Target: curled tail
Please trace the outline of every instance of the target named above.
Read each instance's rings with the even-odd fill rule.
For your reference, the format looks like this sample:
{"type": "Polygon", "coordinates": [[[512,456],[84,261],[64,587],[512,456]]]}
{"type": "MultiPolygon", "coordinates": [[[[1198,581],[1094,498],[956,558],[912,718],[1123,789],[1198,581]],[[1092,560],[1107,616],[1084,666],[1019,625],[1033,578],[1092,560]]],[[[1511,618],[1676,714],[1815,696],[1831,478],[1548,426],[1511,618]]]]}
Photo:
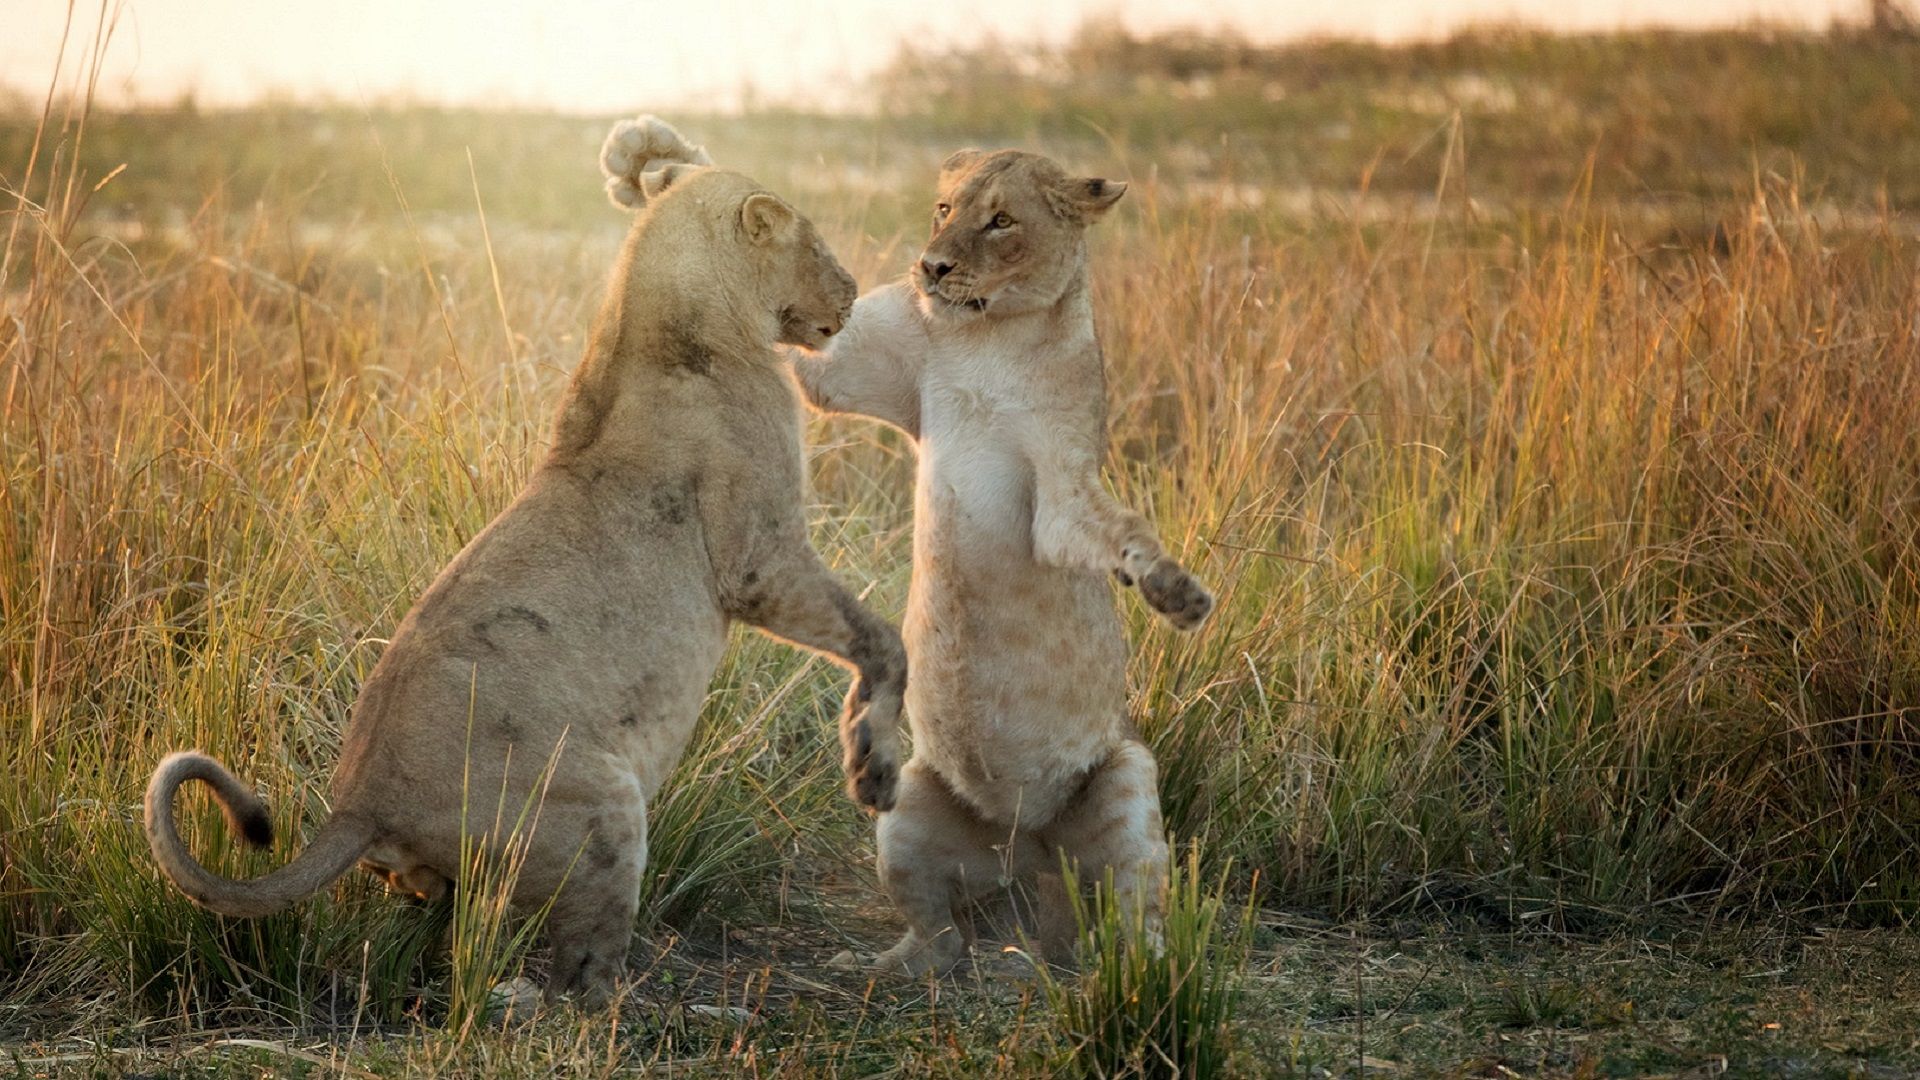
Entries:
{"type": "Polygon", "coordinates": [[[232,828],[257,848],[272,842],[272,829],[265,804],[212,757],[193,751],[171,754],[158,765],[145,795],[145,829],[153,854],[165,874],[196,904],[226,916],[254,917],[273,913],[321,890],[354,865],[372,841],[372,829],[357,818],[337,814],[322,827],[305,850],[289,864],[257,879],[233,880],[209,871],[188,852],[178,833],[173,812],[174,795],[186,780],[199,780],[210,785],[232,828]]]}
{"type": "Polygon", "coordinates": [[[673,165],[708,166],[713,162],[704,147],[691,144],[672,126],[651,114],[615,122],[601,149],[600,163],[609,197],[615,205],[628,209],[640,209],[655,195],[658,177],[649,179],[647,174],[660,172],[673,165]]]}

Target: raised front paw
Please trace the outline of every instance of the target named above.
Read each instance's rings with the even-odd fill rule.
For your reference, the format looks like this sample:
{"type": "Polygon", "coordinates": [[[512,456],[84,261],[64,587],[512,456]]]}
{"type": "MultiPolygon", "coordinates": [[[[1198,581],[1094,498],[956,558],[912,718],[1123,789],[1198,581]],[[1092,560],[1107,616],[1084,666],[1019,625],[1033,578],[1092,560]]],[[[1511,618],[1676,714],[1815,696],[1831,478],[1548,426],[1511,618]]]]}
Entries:
{"type": "Polygon", "coordinates": [[[869,703],[861,701],[861,691],[857,687],[847,700],[847,714],[841,726],[844,755],[843,763],[849,794],[857,803],[875,812],[889,811],[894,808],[901,765],[896,725],[881,726],[875,723],[869,703]]]}
{"type": "Polygon", "coordinates": [[[1185,631],[1198,627],[1214,609],[1214,598],[1204,586],[1173,559],[1162,557],[1138,580],[1139,590],[1145,602],[1176,628],[1185,631]]]}

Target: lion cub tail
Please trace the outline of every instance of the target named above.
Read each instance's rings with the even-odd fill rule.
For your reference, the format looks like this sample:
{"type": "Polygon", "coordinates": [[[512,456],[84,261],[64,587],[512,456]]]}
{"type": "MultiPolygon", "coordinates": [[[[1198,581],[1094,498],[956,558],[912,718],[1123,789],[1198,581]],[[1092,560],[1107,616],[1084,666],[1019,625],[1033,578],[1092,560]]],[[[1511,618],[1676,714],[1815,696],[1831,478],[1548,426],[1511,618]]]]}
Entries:
{"type": "Polygon", "coordinates": [[[336,815],[321,828],[304,852],[287,865],[257,879],[235,880],[210,872],[188,852],[178,833],[173,810],[174,795],[187,780],[198,780],[210,785],[232,828],[257,848],[270,845],[273,832],[265,804],[213,758],[197,751],[172,753],[158,765],[145,794],[145,829],[153,854],[165,874],[197,905],[227,916],[254,917],[273,913],[321,890],[355,864],[372,840],[372,828],[355,817],[336,815]]]}
{"type": "Polygon", "coordinates": [[[692,144],[672,126],[651,114],[615,122],[602,148],[600,162],[609,199],[618,207],[636,210],[644,206],[654,192],[642,178],[647,174],[674,165],[708,166],[713,162],[704,147],[692,144]]]}

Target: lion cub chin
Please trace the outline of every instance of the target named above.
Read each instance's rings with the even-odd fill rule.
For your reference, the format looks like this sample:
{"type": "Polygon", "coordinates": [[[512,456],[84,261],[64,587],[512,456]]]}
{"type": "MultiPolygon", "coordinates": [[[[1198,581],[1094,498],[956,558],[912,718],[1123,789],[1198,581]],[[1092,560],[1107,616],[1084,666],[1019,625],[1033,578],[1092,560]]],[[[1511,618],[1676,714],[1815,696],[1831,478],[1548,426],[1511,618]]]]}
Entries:
{"type": "Polygon", "coordinates": [[[856,290],[806,218],[744,176],[703,167],[705,156],[665,125],[646,117],[617,128],[604,156],[616,202],[644,208],[630,231],[584,357],[560,408],[552,449],[516,500],[450,562],[403,620],[358,697],[333,786],[333,814],[297,859],[260,879],[232,880],[207,871],[181,844],[171,804],[185,780],[206,781],[238,831],[259,845],[272,837],[264,804],[217,762],[201,753],[175,753],[160,764],[146,793],[145,826],[159,865],[194,902],[227,915],[262,916],[318,891],[359,861],[405,892],[436,899],[463,877],[463,840],[498,858],[517,838],[524,851],[512,898],[523,905],[551,904],[547,926],[554,949],[546,993],[603,1001],[624,969],[646,857],[647,803],[682,756],[733,619],[839,660],[858,671],[840,724],[849,784],[858,801],[878,811],[894,806],[905,661],[899,636],[842,588],[808,545],[797,400],[775,342],[819,346],[840,329],[856,290]]]}
{"type": "MultiPolygon", "coordinates": [[[[971,945],[958,907],[1019,879],[1057,874],[1063,854],[1089,883],[1111,872],[1119,901],[1139,901],[1157,923],[1168,853],[1158,807],[1156,762],[1128,722],[1124,674],[1127,647],[1108,584],[1117,579],[1178,628],[1193,629],[1211,613],[1213,598],[1162,546],[1147,521],[1110,498],[1099,477],[1106,451],[1104,378],[1087,283],[1085,231],[1123,196],[1125,183],[1074,176],[1033,153],[957,152],[943,165],[930,240],[906,281],[868,293],[855,304],[850,322],[821,355],[792,356],[805,396],[819,409],[879,418],[915,439],[919,450],[913,579],[903,631],[914,676],[907,692],[913,747],[893,810],[880,816],[877,839],[882,883],[909,929],[875,964],[879,970],[914,973],[947,967],[971,945]]],[[[1065,892],[1048,886],[1039,923],[1055,929],[1049,953],[1066,948],[1065,892]]]]}

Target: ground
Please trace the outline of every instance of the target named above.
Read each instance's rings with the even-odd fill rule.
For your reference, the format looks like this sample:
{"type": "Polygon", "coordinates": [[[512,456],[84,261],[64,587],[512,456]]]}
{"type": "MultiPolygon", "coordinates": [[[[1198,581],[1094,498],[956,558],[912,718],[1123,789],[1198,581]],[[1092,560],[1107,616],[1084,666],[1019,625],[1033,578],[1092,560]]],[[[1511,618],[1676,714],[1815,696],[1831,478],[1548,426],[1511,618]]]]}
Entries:
{"type": "MultiPolygon", "coordinates": [[[[1920,1074],[1920,946],[1905,933],[1815,930],[1795,935],[1750,928],[1582,938],[1534,930],[1499,933],[1437,922],[1390,928],[1327,923],[1265,912],[1243,983],[1236,1073],[1279,1076],[1586,1077],[1902,1077],[1920,1074]]],[[[744,929],[700,941],[665,939],[635,957],[636,987],[619,1020],[544,1014],[524,1024],[502,1019],[461,1044],[419,1030],[287,1025],[271,1017],[175,1032],[139,1028],[14,1048],[25,1076],[57,1071],[193,1076],[290,1075],[399,1075],[458,1069],[519,1077],[641,1066],[664,1075],[983,1075],[1050,1073],[1036,983],[1023,965],[990,958],[943,981],[876,988],[825,963],[836,942],[792,926],[744,929]]]]}

